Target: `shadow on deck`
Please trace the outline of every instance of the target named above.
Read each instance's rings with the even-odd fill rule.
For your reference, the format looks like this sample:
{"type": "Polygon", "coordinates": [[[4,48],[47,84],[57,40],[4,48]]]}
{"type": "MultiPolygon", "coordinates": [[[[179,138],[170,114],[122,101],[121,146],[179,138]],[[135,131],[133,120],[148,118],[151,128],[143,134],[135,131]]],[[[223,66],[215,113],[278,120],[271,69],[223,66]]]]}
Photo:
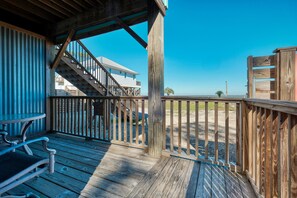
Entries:
{"type": "MultiPolygon", "coordinates": [[[[42,197],[196,197],[236,197],[252,197],[254,196],[251,186],[245,177],[231,172],[221,167],[192,161],[174,157],[163,157],[159,160],[148,156],[140,149],[132,148],[93,141],[85,141],[84,139],[62,135],[55,134],[47,136],[50,138],[49,147],[57,150],[55,169],[55,174],[44,173],[39,178],[35,178],[7,192],[7,194],[20,194],[32,192],[42,197]]],[[[42,156],[47,155],[35,144],[30,147],[35,155],[42,156]]]]}

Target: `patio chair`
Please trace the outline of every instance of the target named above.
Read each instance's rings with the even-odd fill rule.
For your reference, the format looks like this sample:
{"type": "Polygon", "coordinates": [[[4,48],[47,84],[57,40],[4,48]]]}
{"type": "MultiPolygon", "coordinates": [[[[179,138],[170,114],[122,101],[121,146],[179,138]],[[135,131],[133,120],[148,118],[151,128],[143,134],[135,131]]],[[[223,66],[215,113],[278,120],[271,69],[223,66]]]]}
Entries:
{"type": "Polygon", "coordinates": [[[50,140],[46,137],[39,137],[41,138],[34,139],[27,141],[8,147],[0,151],[0,195],[9,190],[25,182],[30,179],[35,177],[39,175],[47,170],[51,173],[55,172],[54,171],[54,156],[56,152],[55,150],[47,148],[47,142],[50,140]],[[18,149],[24,147],[24,146],[41,141],[43,148],[49,155],[47,158],[37,157],[39,156],[30,155],[18,149]]]}
{"type": "Polygon", "coordinates": [[[0,142],[0,151],[6,148],[11,146],[15,146],[18,142],[17,140],[11,141],[7,139],[8,134],[5,130],[1,129],[0,132],[1,139],[0,142]]]}

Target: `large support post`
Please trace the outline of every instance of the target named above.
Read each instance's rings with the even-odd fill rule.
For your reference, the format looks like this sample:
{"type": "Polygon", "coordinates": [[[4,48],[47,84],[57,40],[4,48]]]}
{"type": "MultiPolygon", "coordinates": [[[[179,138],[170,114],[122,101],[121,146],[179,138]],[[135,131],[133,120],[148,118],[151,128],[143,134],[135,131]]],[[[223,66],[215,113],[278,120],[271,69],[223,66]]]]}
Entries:
{"type": "Polygon", "coordinates": [[[148,110],[149,116],[148,139],[148,150],[150,155],[156,157],[160,157],[162,153],[162,138],[163,140],[162,131],[162,122],[163,124],[162,115],[162,107],[161,98],[164,94],[164,17],[158,7],[154,1],[148,1],[148,65],[148,110]]]}
{"type": "Polygon", "coordinates": [[[49,97],[54,95],[55,93],[55,70],[51,69],[51,65],[55,58],[55,48],[54,44],[50,41],[47,40],[46,43],[46,130],[47,132],[51,131],[52,113],[51,111],[52,109],[50,102],[50,98],[49,97]]]}

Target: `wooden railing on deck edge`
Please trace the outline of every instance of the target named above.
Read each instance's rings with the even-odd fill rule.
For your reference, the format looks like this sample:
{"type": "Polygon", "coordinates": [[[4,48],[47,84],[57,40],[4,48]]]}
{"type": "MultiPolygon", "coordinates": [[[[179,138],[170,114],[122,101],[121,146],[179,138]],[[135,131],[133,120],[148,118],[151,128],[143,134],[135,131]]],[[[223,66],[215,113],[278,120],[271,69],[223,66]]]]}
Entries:
{"type": "Polygon", "coordinates": [[[247,112],[246,112],[248,123],[246,124],[248,131],[247,159],[246,173],[256,192],[265,197],[297,197],[297,102],[280,101],[272,100],[249,99],[245,99],[247,112]]]}

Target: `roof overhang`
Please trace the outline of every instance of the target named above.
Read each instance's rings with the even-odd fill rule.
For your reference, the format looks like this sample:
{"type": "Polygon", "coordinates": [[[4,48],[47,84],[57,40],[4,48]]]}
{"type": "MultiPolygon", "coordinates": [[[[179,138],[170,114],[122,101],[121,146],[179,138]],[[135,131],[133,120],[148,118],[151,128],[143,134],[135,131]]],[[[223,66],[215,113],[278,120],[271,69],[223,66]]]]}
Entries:
{"type": "MultiPolygon", "coordinates": [[[[129,26],[137,24],[148,20],[147,10],[148,8],[147,3],[148,0],[87,0],[43,0],[35,1],[13,0],[2,0],[0,6],[0,20],[42,35],[47,37],[55,43],[60,43],[64,41],[70,29],[74,29],[76,33],[72,40],[81,39],[123,28],[117,23],[115,17],[119,18],[129,26]]],[[[166,9],[162,0],[154,0],[160,9],[164,16],[166,9]]]]}

